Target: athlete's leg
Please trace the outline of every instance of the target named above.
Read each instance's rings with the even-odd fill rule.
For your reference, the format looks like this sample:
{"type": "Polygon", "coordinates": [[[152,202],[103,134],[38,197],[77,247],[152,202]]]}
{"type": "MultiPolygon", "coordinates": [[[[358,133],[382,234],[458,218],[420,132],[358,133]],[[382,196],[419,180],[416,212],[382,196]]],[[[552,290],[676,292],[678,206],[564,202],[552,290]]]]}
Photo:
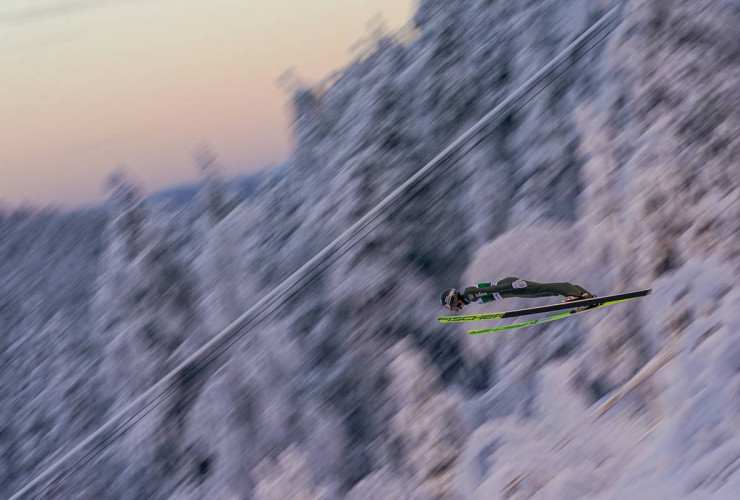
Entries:
{"type": "Polygon", "coordinates": [[[499,292],[503,298],[514,297],[526,297],[531,298],[553,296],[569,296],[582,297],[584,293],[590,296],[591,294],[581,287],[567,282],[557,283],[541,283],[515,278],[506,278],[496,283],[499,285],[510,285],[511,287],[499,292]]]}
{"type": "Polygon", "coordinates": [[[583,288],[577,285],[567,282],[563,282],[559,283],[544,283],[540,285],[547,289],[555,292],[559,295],[565,296],[582,297],[590,297],[592,294],[583,288]]]}

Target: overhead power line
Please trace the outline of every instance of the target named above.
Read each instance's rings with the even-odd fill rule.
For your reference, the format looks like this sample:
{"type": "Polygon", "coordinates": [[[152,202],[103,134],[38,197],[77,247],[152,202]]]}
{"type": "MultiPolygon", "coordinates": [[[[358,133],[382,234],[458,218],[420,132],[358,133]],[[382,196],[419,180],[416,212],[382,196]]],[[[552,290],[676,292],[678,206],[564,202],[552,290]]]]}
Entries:
{"type": "Polygon", "coordinates": [[[361,241],[383,222],[400,209],[426,186],[442,175],[489,135],[509,116],[523,107],[597,45],[613,31],[618,17],[616,6],[480,120],[400,186],[385,197],[381,202],[265,296],[246,312],[214,337],[144,393],[119,411],[79,444],[57,459],[10,498],[17,499],[26,496],[42,496],[56,485],[80,469],[180,388],[188,383],[247,333],[263,321],[280,306],[276,299],[288,300],[311,282],[329,266],[361,241]]]}

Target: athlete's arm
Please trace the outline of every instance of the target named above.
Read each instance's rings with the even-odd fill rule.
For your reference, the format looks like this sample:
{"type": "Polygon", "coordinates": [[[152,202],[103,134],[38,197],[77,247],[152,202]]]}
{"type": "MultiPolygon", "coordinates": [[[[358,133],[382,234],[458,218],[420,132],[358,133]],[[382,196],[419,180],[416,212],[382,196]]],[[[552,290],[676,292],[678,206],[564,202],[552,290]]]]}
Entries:
{"type": "Polygon", "coordinates": [[[490,300],[500,300],[505,298],[501,296],[501,292],[505,290],[511,290],[511,284],[505,285],[494,285],[487,287],[478,287],[472,286],[468,287],[464,290],[463,294],[468,302],[475,302],[482,299],[486,296],[490,296],[490,300]]]}

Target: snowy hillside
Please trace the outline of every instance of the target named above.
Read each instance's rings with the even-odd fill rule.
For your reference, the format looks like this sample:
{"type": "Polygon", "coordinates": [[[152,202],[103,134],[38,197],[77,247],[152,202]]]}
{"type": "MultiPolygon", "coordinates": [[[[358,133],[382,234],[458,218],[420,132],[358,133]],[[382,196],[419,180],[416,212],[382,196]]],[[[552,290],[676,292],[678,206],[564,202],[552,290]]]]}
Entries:
{"type": "MultiPolygon", "coordinates": [[[[569,61],[570,67],[435,182],[408,199],[384,224],[344,252],[340,259],[205,368],[182,373],[163,404],[149,408],[129,433],[107,442],[42,494],[51,498],[349,498],[353,499],[628,498],[738,498],[740,487],[740,253],[740,8],[728,1],[625,1],[618,25],[603,43],[569,61]],[[599,295],[652,287],[651,297],[549,324],[487,336],[467,336],[465,326],[437,323],[441,290],[497,280],[506,276],[577,283],[599,295]]],[[[198,193],[195,207],[167,210],[149,202],[127,177],[114,176],[108,213],[0,215],[0,466],[0,497],[9,497],[54,461],[54,452],[69,449],[197,350],[383,199],[607,12],[609,2],[422,0],[414,19],[416,34],[410,42],[387,37],[326,88],[300,89],[294,96],[296,148],[286,175],[265,180],[254,196],[240,202],[223,182],[211,178],[198,193]]],[[[514,300],[466,309],[475,312],[551,302],[514,300]]]]}

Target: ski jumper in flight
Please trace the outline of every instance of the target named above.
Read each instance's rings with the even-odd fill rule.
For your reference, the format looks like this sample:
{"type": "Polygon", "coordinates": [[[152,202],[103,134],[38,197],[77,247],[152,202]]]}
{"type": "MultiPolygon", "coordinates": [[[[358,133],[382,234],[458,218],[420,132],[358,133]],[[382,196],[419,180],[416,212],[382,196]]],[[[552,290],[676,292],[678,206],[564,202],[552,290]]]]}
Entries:
{"type": "Polygon", "coordinates": [[[562,296],[566,298],[562,302],[592,298],[596,296],[579,286],[567,282],[555,283],[541,283],[529,281],[514,277],[508,277],[499,281],[494,285],[490,283],[480,283],[477,287],[471,286],[460,292],[453,288],[445,290],[441,297],[441,303],[447,310],[456,311],[473,302],[485,303],[495,300],[514,297],[522,297],[531,298],[553,296],[562,296]]]}

